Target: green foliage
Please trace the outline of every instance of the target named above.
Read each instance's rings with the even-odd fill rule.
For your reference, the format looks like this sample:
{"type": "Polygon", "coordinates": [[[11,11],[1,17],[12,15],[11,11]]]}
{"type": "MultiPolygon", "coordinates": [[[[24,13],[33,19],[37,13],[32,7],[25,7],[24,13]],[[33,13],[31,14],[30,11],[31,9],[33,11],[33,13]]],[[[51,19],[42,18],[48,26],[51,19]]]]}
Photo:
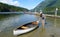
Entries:
{"type": "Polygon", "coordinates": [[[36,6],[33,10],[37,10],[37,13],[38,12],[40,12],[38,10],[42,10],[41,9],[43,10],[43,13],[48,14],[54,14],[57,7],[58,9],[58,15],[60,15],[60,0],[46,0],[42,2],[36,6]]]}
{"type": "Polygon", "coordinates": [[[28,11],[28,9],[20,7],[10,5],[6,4],[0,2],[0,12],[12,12],[23,11],[28,11]]]}
{"type": "Polygon", "coordinates": [[[55,7],[47,7],[45,8],[44,9],[44,10],[49,11],[53,11],[57,8],[55,7]]]}

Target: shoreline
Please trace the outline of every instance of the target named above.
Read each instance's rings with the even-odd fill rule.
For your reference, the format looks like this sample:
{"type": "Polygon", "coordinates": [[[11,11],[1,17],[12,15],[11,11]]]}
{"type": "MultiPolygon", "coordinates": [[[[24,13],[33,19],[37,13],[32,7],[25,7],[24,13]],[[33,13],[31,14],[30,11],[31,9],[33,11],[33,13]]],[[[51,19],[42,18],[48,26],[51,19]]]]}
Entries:
{"type": "Polygon", "coordinates": [[[47,17],[53,17],[60,18],[60,16],[58,14],[57,16],[55,15],[45,14],[47,17]]]}

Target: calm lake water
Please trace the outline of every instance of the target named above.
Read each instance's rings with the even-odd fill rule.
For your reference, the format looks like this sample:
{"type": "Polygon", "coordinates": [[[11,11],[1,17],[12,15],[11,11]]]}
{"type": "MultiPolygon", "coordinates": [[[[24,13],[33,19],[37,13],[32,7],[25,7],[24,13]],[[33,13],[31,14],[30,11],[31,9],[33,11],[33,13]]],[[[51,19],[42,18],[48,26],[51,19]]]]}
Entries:
{"type": "MultiPolygon", "coordinates": [[[[60,18],[57,18],[47,17],[46,21],[47,25],[46,23],[44,29],[43,29],[41,24],[40,27],[29,33],[22,35],[18,36],[14,36],[13,33],[13,28],[14,30],[18,23],[19,24],[21,23],[18,21],[23,21],[19,19],[23,17],[23,16],[27,16],[25,17],[29,16],[27,14],[23,14],[21,15],[11,15],[8,17],[4,17],[3,19],[3,16],[0,20],[0,37],[60,37],[60,18]]],[[[35,16],[38,18],[39,18],[40,17],[35,16]]],[[[8,16],[8,15],[7,14],[7,16],[8,16]]],[[[1,16],[0,15],[0,17],[1,17],[1,16]]],[[[30,15],[30,17],[31,17],[31,16],[30,15]]],[[[38,19],[38,20],[39,20],[40,19],[38,19]]]]}

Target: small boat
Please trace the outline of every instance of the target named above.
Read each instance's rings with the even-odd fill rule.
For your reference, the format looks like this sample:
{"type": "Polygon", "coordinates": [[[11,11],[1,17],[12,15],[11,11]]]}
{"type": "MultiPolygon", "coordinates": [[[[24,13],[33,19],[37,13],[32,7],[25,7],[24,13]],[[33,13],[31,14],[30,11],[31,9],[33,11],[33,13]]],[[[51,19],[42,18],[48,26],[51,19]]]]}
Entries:
{"type": "Polygon", "coordinates": [[[23,34],[31,31],[38,27],[38,25],[39,21],[36,21],[32,22],[25,24],[24,25],[17,28],[13,30],[13,35],[15,35],[15,36],[23,34]]]}

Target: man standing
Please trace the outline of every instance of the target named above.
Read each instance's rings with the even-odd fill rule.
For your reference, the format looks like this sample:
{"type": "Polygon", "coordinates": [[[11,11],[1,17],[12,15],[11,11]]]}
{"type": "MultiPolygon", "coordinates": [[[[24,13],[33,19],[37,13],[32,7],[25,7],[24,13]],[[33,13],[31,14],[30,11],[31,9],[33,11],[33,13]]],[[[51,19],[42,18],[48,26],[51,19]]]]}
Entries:
{"type": "Polygon", "coordinates": [[[40,14],[42,25],[43,29],[44,27],[46,18],[44,14],[43,14],[41,10],[40,14]]]}

